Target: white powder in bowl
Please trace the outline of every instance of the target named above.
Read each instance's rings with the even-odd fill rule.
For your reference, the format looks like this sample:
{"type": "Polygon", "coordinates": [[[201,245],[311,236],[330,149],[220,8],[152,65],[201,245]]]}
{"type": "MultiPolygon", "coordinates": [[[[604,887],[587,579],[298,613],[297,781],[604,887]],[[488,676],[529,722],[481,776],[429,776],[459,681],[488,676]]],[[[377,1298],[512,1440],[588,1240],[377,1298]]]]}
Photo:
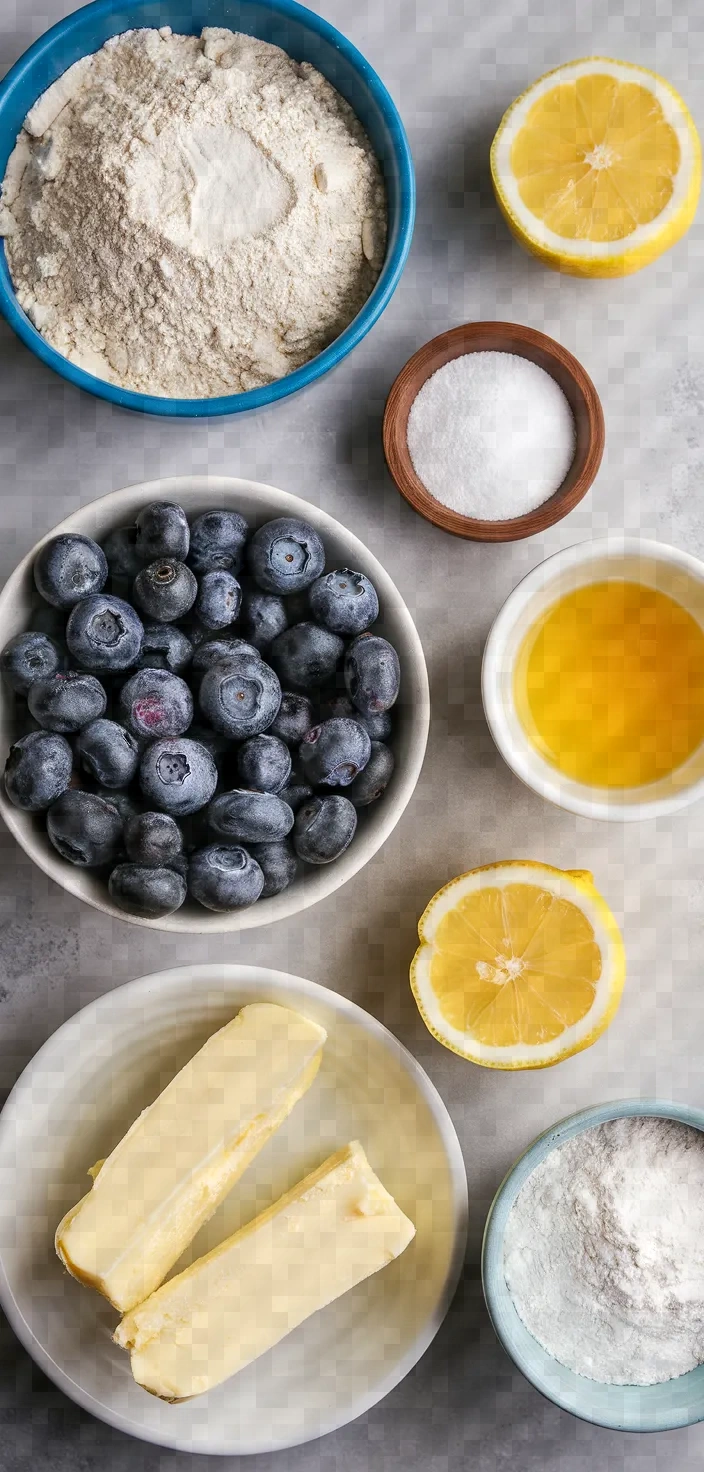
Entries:
{"type": "Polygon", "coordinates": [[[368,139],[351,108],[319,72],[272,45],[226,29],[206,28],[200,37],[174,34],[167,27],[124,32],[67,70],[31,108],[7,166],[0,205],[0,227],[18,300],[40,332],[59,352],[87,370],[130,390],[176,397],[208,397],[256,388],[291,373],[339,336],[364,304],[378,278],[385,250],[386,208],[382,175],[368,139]]]}
{"type": "Polygon", "coordinates": [[[435,500],[463,515],[483,520],[506,520],[529,513],[551,497],[563,482],[574,459],[576,439],[574,417],[562,389],[546,371],[522,356],[499,351],[468,353],[449,361],[426,380],[411,406],[407,428],[408,449],[416,474],[435,500]]]}
{"type": "Polygon", "coordinates": [[[553,1151],[533,1171],[519,1193],[507,1221],[504,1238],[504,1268],[507,1285],[522,1322],[550,1355],[579,1374],[606,1384],[650,1385],[667,1381],[704,1362],[704,1135],[697,1130],[663,1118],[631,1117],[608,1122],[581,1133],[553,1151]]]}

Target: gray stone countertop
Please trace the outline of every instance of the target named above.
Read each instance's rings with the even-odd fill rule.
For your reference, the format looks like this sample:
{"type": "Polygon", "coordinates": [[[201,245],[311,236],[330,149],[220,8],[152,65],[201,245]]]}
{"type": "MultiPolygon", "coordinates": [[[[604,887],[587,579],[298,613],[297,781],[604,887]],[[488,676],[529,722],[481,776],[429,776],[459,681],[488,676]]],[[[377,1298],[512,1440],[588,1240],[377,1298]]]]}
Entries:
{"type": "MultiPolygon", "coordinates": [[[[614,55],[655,68],[682,91],[701,127],[704,116],[704,11],[695,0],[373,0],[325,0],[324,13],[358,45],[385,79],[405,119],[417,166],[419,205],[414,245],[401,285],[379,325],[333,376],[265,415],[216,422],[167,422],[120,412],[71,388],[42,367],[2,324],[0,328],[0,575],[3,579],[36,538],[85,501],[131,482],[188,471],[239,474],[282,486],[327,508],[370,544],[396,580],[418,623],[430,670],[433,708],[430,748],[416,795],[392,838],[364,871],[332,898],[291,921],[231,938],[178,938],[111,921],[62,892],[35,869],[6,833],[0,834],[0,1082],[5,1091],[55,1027],[89,1000],[133,977],[196,959],[249,961],[291,970],[341,991],[380,1018],[409,1046],[435,1081],[455,1121],[466,1159],[472,1215],[468,1262],[459,1294],[436,1341],[407,1380],[363,1419],[317,1443],[257,1461],[257,1472],[505,1472],[695,1471],[704,1459],[704,1427],[651,1437],[613,1433],[578,1422],[542,1400],[513,1368],[493,1338],[478,1284],[478,1252],[486,1209],[507,1167],[537,1133],[556,1119],[593,1102],[642,1093],[700,1103],[704,1097],[702,958],[704,934],[704,807],[660,823],[601,825],[549,807],[515,780],[496,753],[483,719],[478,682],[482,645],[494,615],[519,578],[551,552],[609,529],[641,531],[704,556],[704,229],[700,219],[683,242],[648,270],[620,281],[582,282],[546,271],[514,245],[496,211],[488,175],[488,147],[507,103],[547,68],[586,54],[614,55]],[[426,339],[450,325],[481,318],[513,319],[552,333],[584,362],[603,399],[607,433],[605,460],[592,492],[573,515],[545,536],[511,546],[485,547],[452,539],[413,515],[384,472],[379,429],[386,392],[405,359],[426,339]],[[620,1013],[598,1045],[550,1071],[503,1074],[472,1067],[434,1043],[418,1017],[407,983],[418,915],[439,885],[469,867],[512,855],[591,870],[624,929],[630,972],[620,1013]]],[[[78,1410],[35,1369],[5,1324],[0,1334],[1,1472],[185,1472],[185,1468],[245,1469],[245,1461],[188,1457],[135,1442],[78,1410]]],[[[0,63],[8,67],[45,28],[73,9],[70,0],[0,0],[0,63]]]]}

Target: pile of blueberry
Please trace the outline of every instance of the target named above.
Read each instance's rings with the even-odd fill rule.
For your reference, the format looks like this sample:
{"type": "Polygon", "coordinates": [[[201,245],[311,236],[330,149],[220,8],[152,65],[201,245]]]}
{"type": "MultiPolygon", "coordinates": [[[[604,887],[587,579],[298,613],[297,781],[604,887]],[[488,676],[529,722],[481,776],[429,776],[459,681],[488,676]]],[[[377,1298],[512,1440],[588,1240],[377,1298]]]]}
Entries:
{"type": "Polygon", "coordinates": [[[175,912],[189,896],[211,911],[231,911],[284,891],[305,865],[324,865],[340,857],[354,837],[359,810],[381,797],[393,772],[391,708],[399,695],[399,659],[391,643],[371,630],[380,612],[377,592],[364,574],[346,568],[325,572],[325,549],[314,527],[296,518],[277,518],[252,533],[243,517],[232,510],[209,510],[190,523],[180,505],[160,502],[145,506],[134,525],[113,531],[101,546],[83,535],[63,534],[43,545],[34,567],[35,586],[66,627],[49,633],[39,628],[13,637],[0,656],[1,674],[28,709],[27,731],[11,747],[3,778],[9,801],[29,813],[45,813],[48,838],[66,861],[105,874],[112,902],[128,913],[155,918],[175,912]]]}

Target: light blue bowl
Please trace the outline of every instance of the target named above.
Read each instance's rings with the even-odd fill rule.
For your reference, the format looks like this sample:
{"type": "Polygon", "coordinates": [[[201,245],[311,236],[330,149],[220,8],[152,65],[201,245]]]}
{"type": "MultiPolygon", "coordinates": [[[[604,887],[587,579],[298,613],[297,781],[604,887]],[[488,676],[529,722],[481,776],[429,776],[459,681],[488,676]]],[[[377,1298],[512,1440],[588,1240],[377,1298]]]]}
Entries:
{"type": "Polygon", "coordinates": [[[654,1386],[609,1386],[578,1375],[555,1360],[536,1341],[519,1318],[506,1285],[503,1262],[504,1236],[507,1220],[519,1192],[532,1171],[556,1148],[581,1132],[613,1119],[631,1116],[654,1116],[674,1120],[704,1131],[704,1111],[682,1105],[646,1099],[615,1102],[586,1109],[562,1121],[538,1137],[507,1174],[494,1199],[486,1223],[482,1255],[482,1277],[485,1298],[492,1323],[501,1344],[527,1379],[550,1401],[582,1419],[610,1429],[643,1432],[677,1429],[704,1420],[704,1365],[670,1381],[654,1386]]]}
{"type": "Polygon", "coordinates": [[[247,392],[206,399],[175,399],[126,391],[78,368],[50,346],[32,324],[16,300],[3,248],[0,244],[0,310],[22,341],[49,367],[79,388],[123,407],[152,414],[176,417],[210,417],[261,409],[313,383],[340,362],[361,341],[384,311],[399,281],[410,248],[415,216],[415,178],[409,146],[400,116],[384,84],[358,50],[334,27],[293,0],[95,0],[53,27],[21,57],[0,86],[0,180],[26,114],[41,93],[76,60],[99,49],[108,38],[130,28],[170,26],[177,33],[198,34],[204,25],[228,27],[280,46],[296,60],[311,62],[345,97],[364,126],[383,169],[388,199],[388,244],[383,269],[371,295],[352,323],[329,347],[294,373],[265,387],[247,392]]]}

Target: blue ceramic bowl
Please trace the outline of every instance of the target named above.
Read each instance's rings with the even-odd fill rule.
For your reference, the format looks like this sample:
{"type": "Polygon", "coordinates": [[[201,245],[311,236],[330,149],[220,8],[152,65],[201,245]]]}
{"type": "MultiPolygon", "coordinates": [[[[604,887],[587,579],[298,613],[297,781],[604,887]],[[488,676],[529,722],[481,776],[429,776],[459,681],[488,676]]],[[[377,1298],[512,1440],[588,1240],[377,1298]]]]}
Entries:
{"type": "Polygon", "coordinates": [[[487,1219],[482,1254],[482,1275],[485,1299],[496,1334],[506,1351],[527,1379],[550,1401],[587,1422],[622,1431],[650,1432],[684,1427],[704,1420],[704,1364],[666,1383],[646,1387],[606,1385],[580,1376],[559,1363],[542,1348],[525,1327],[515,1309],[506,1284],[503,1263],[504,1234],[508,1216],[526,1179],[551,1151],[583,1131],[613,1119],[634,1116],[662,1117],[704,1131],[704,1111],[686,1106],[647,1099],[615,1102],[584,1110],[555,1125],[539,1137],[511,1169],[496,1194],[487,1219]]]}
{"type": "Polygon", "coordinates": [[[132,28],[170,25],[175,32],[198,34],[204,25],[228,27],[278,45],[297,60],[312,63],[348,101],[367,132],[384,173],[388,205],[388,242],[384,266],[372,294],[351,324],[327,349],[289,376],[257,390],[207,399],[178,399],[146,395],[122,389],[74,366],[42,337],[18,304],[0,241],[0,310],[22,341],[45,363],[64,378],[92,394],[129,409],[172,417],[208,417],[261,409],[314,382],[339,363],[367,334],[387,305],[399,281],[410,247],[415,215],[415,184],[412,158],[401,118],[383,83],[358,50],[334,27],[293,0],[95,0],[53,27],[22,56],[0,85],[0,180],[26,114],[41,93],[76,60],[99,49],[109,37],[132,28]]]}

